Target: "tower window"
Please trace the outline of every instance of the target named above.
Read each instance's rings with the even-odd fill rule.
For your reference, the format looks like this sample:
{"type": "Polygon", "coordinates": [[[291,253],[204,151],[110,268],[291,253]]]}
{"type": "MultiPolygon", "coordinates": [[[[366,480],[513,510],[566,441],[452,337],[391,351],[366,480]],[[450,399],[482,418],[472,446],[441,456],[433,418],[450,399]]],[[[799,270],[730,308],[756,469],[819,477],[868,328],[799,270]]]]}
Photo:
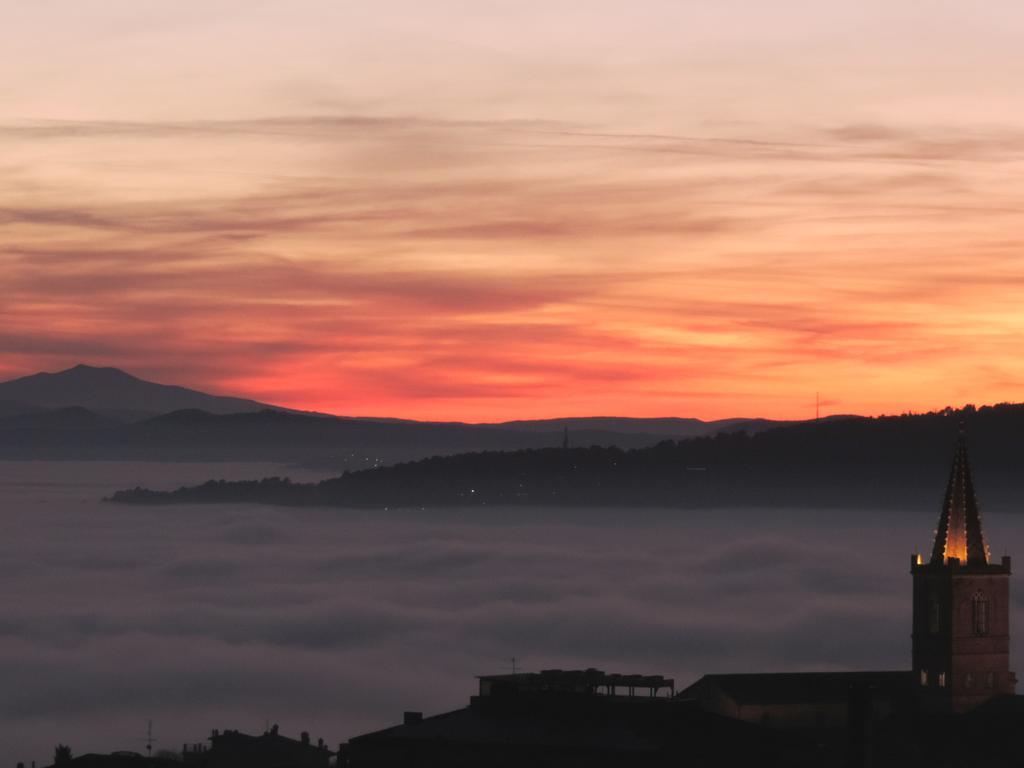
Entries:
{"type": "Polygon", "coordinates": [[[973,688],[974,684],[974,674],[971,672],[966,672],[964,676],[964,686],[969,689],[973,688]]]}
{"type": "Polygon", "coordinates": [[[944,688],[946,685],[946,672],[939,672],[937,682],[938,686],[944,688]]]}
{"type": "Polygon", "coordinates": [[[995,686],[995,673],[991,671],[986,673],[986,687],[989,689],[993,689],[995,686]]]}
{"type": "Polygon", "coordinates": [[[920,672],[920,682],[921,686],[926,687],[928,684],[928,674],[927,670],[923,669],[920,672]]]}
{"type": "Polygon", "coordinates": [[[975,593],[972,600],[973,613],[973,631],[976,636],[985,636],[989,634],[990,614],[990,602],[980,591],[975,593]]]}
{"type": "Polygon", "coordinates": [[[932,634],[938,634],[941,629],[941,613],[940,604],[937,598],[933,595],[929,600],[928,611],[928,616],[929,632],[932,634]]]}

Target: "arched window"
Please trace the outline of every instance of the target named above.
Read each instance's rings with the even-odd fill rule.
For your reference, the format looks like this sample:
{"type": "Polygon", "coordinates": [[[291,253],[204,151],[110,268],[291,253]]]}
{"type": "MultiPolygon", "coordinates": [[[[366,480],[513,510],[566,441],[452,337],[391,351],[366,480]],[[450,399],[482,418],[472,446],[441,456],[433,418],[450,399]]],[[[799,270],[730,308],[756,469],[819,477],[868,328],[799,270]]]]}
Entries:
{"type": "Polygon", "coordinates": [[[966,672],[964,676],[964,684],[965,688],[969,689],[973,688],[974,684],[974,674],[971,672],[966,672]]]}
{"type": "Polygon", "coordinates": [[[976,636],[985,636],[989,634],[990,618],[990,602],[980,590],[974,594],[972,601],[973,631],[976,636]]]}
{"type": "Polygon", "coordinates": [[[928,680],[928,674],[927,670],[922,669],[920,672],[920,682],[921,686],[927,686],[929,681],[928,680]]]}

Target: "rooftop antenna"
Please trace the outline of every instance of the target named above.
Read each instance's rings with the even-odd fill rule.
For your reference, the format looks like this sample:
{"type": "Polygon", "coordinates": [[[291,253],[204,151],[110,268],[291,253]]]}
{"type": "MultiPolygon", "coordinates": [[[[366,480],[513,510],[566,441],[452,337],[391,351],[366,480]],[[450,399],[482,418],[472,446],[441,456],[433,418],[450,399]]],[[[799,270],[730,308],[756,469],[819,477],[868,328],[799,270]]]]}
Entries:
{"type": "Polygon", "coordinates": [[[816,392],[816,408],[815,419],[816,421],[820,419],[820,392],[816,392]]]}
{"type": "Polygon", "coordinates": [[[511,659],[511,671],[513,675],[517,675],[522,670],[519,666],[517,657],[513,656],[511,659]]]}
{"type": "Polygon", "coordinates": [[[152,757],[152,748],[156,740],[153,736],[153,722],[151,719],[147,721],[147,731],[145,739],[146,745],[147,756],[152,757]]]}

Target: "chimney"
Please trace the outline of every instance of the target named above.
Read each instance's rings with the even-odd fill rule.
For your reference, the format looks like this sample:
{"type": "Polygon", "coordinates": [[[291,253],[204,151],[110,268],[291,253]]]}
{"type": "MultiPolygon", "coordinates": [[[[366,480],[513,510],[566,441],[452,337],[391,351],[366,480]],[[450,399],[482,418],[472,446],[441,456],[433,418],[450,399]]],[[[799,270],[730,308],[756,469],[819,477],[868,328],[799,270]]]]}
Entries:
{"type": "Polygon", "coordinates": [[[310,745],[310,737],[309,733],[304,731],[301,734],[300,738],[303,745],[310,745]]]}

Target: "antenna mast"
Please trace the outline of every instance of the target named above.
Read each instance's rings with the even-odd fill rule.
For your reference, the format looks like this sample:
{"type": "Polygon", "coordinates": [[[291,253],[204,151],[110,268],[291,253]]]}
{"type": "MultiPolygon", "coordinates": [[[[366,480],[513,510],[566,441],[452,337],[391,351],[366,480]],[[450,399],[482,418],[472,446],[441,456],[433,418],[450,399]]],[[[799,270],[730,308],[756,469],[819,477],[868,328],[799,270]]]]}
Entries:
{"type": "Polygon", "coordinates": [[[153,722],[150,718],[147,722],[146,749],[148,758],[152,756],[152,749],[153,745],[156,741],[153,736],[153,722]]]}

